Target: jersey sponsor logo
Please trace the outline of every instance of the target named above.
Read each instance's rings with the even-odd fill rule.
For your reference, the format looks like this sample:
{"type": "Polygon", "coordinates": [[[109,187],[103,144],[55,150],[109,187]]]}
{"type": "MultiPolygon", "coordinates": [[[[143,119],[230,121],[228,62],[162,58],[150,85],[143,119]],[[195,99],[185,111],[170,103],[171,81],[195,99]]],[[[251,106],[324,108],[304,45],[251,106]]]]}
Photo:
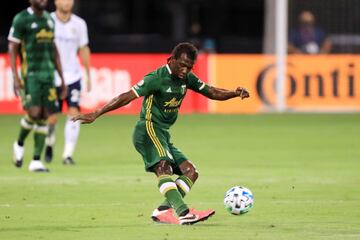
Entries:
{"type": "Polygon", "coordinates": [[[38,26],[36,22],[33,22],[31,25],[31,29],[36,29],[38,26]]]}
{"type": "Polygon", "coordinates": [[[53,39],[54,35],[55,34],[51,31],[47,31],[47,30],[43,28],[43,29],[40,30],[36,35],[36,39],[39,41],[51,41],[53,39]]]}
{"type": "Polygon", "coordinates": [[[175,107],[179,107],[181,105],[182,99],[178,100],[174,97],[175,98],[173,98],[169,101],[164,103],[164,107],[173,107],[171,108],[175,107]]]}
{"type": "Polygon", "coordinates": [[[172,91],[170,86],[166,91],[166,92],[171,93],[172,91]]]}

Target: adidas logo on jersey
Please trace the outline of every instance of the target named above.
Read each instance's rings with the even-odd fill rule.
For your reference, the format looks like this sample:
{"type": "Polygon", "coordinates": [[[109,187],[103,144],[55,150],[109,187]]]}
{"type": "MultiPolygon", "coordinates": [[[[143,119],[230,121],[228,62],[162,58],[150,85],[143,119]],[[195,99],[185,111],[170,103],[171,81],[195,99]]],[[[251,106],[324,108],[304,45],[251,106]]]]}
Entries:
{"type": "Polygon", "coordinates": [[[166,91],[166,92],[171,93],[172,93],[171,87],[169,87],[166,91]]]}
{"type": "Polygon", "coordinates": [[[38,26],[34,21],[31,25],[31,29],[34,29],[38,27],[38,26]]]}

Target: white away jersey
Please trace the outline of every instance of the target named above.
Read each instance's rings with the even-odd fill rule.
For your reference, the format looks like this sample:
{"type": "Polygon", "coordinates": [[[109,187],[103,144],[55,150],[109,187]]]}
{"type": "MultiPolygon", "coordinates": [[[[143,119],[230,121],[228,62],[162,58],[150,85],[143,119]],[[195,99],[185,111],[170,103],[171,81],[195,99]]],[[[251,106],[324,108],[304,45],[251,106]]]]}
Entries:
{"type": "MultiPolygon", "coordinates": [[[[81,79],[82,75],[80,63],[78,59],[78,49],[87,45],[88,45],[88,35],[86,22],[81,18],[73,14],[67,22],[62,22],[56,15],[54,11],[51,15],[55,22],[55,42],[59,52],[61,61],[62,67],[65,83],[67,85],[71,84],[81,79]]],[[[56,72],[55,82],[56,86],[61,86],[61,81],[59,76],[56,72]]]]}

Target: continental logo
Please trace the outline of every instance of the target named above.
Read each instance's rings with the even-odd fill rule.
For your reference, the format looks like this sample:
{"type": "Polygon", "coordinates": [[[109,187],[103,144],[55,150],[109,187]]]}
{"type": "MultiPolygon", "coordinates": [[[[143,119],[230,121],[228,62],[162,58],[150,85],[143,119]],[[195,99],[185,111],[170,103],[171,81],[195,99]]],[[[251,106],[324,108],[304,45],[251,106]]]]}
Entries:
{"type": "Polygon", "coordinates": [[[36,39],[40,41],[48,41],[53,39],[54,37],[54,33],[52,31],[48,31],[44,28],[40,30],[36,35],[36,39]]]}
{"type": "Polygon", "coordinates": [[[178,100],[174,97],[175,98],[173,98],[169,101],[164,103],[164,107],[176,108],[180,106],[182,101],[182,99],[178,100]]]}
{"type": "MultiPolygon", "coordinates": [[[[356,98],[355,83],[355,63],[349,62],[325,70],[321,69],[320,64],[317,71],[309,71],[305,68],[299,65],[292,63],[287,64],[288,73],[285,81],[286,97],[288,101],[296,100],[296,102],[307,101],[317,102],[321,105],[321,102],[336,101],[350,100],[356,98]]],[[[256,92],[263,103],[267,105],[273,105],[276,101],[276,92],[275,88],[276,74],[276,69],[275,64],[270,64],[261,69],[256,80],[256,92]]]]}

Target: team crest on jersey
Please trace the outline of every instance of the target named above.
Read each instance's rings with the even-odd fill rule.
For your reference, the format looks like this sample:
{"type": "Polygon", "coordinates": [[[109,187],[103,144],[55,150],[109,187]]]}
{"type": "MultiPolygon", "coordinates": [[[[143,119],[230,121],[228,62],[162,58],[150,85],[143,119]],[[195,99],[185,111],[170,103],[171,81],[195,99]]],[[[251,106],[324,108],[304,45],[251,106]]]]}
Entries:
{"type": "Polygon", "coordinates": [[[51,29],[54,28],[54,23],[49,19],[47,22],[48,25],[51,29]]]}

